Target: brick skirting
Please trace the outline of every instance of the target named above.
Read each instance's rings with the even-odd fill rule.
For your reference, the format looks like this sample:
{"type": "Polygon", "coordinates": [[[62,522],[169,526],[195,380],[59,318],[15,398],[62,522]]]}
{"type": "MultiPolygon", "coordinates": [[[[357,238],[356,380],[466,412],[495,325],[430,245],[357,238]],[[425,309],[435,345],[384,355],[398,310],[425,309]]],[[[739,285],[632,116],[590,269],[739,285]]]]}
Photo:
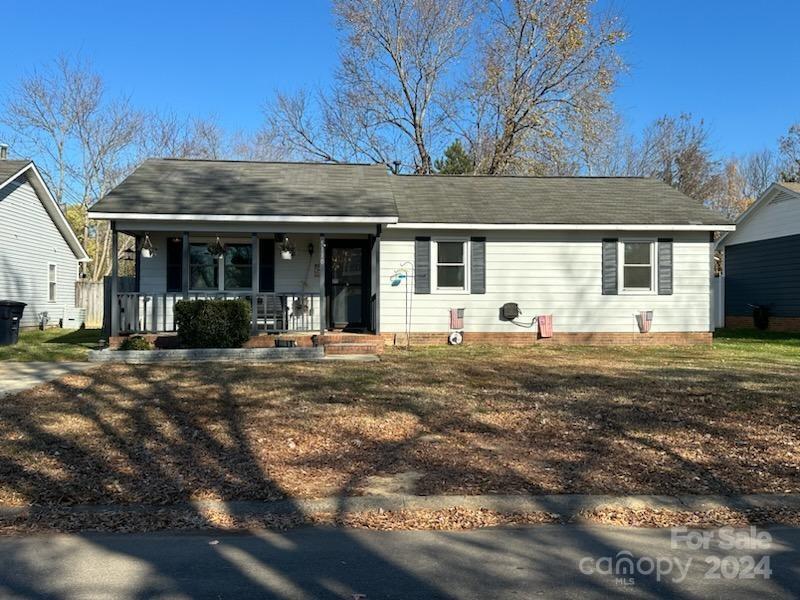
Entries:
{"type": "MultiPolygon", "coordinates": [[[[464,332],[464,344],[482,344],[512,346],[524,346],[541,343],[555,344],[596,345],[679,345],[712,344],[713,336],[711,332],[670,332],[642,334],[638,333],[587,333],[555,332],[552,338],[538,338],[536,333],[528,332],[510,333],[464,332]]],[[[411,345],[442,345],[448,343],[448,333],[411,333],[411,345]]],[[[404,346],[407,342],[406,333],[381,333],[387,346],[404,346]]]]}
{"type": "MultiPolygon", "coordinates": [[[[781,317],[771,316],[769,320],[768,330],[779,332],[800,332],[800,317],[781,317]]],[[[740,316],[726,315],[725,322],[726,328],[735,329],[755,329],[752,316],[740,316]]]]}

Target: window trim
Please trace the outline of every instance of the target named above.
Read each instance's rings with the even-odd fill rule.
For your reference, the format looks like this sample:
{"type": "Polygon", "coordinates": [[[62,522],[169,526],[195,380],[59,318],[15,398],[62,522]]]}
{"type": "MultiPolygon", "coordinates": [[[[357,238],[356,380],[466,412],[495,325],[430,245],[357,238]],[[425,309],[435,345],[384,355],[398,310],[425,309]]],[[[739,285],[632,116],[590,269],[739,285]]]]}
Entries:
{"type": "Polygon", "coordinates": [[[50,262],[47,266],[46,280],[47,282],[47,303],[52,304],[57,303],[57,299],[58,293],[57,294],[58,282],[58,264],[50,262]],[[50,267],[53,267],[54,277],[52,283],[50,280],[50,267]],[[53,290],[52,299],[50,293],[51,289],[51,285],[53,290]]]}
{"type": "Polygon", "coordinates": [[[467,295],[471,293],[470,269],[471,261],[471,249],[470,238],[465,236],[459,236],[457,237],[441,237],[431,238],[431,293],[438,294],[465,294],[467,295]],[[440,264],[438,260],[438,242],[461,242],[464,249],[462,263],[441,263],[442,266],[463,264],[464,270],[464,287],[439,287],[438,282],[438,268],[440,264]]]}
{"type": "Polygon", "coordinates": [[[656,279],[658,267],[657,262],[657,238],[619,238],[618,243],[618,295],[647,295],[645,296],[657,295],[657,284],[656,279]],[[625,288],[624,284],[625,256],[625,243],[647,243],[650,247],[650,288],[625,288]]]}

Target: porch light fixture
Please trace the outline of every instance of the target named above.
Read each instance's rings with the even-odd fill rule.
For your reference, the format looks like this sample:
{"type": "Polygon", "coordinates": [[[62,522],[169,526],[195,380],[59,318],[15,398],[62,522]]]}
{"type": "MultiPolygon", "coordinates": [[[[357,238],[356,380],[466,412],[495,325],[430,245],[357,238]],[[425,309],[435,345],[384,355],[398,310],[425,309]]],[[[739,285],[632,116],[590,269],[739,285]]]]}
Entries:
{"type": "Polygon", "coordinates": [[[157,251],[155,247],[152,243],[149,237],[149,234],[145,233],[145,238],[142,244],[141,251],[141,256],[144,258],[152,258],[156,256],[157,251]]]}
{"type": "Polygon", "coordinates": [[[281,258],[285,260],[291,260],[295,254],[296,250],[294,243],[289,240],[288,236],[284,236],[283,240],[280,244],[280,248],[281,258]]]}
{"type": "Polygon", "coordinates": [[[220,240],[219,236],[217,236],[215,242],[208,244],[207,249],[208,253],[217,258],[225,254],[225,246],[220,240]]]}

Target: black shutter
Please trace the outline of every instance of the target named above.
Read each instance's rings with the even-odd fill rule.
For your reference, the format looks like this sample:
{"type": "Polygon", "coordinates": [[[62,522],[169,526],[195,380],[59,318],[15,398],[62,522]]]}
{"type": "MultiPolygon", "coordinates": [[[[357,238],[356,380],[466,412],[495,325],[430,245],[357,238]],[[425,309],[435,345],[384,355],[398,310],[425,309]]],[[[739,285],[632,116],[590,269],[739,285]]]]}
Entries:
{"type": "Polygon", "coordinates": [[[415,269],[414,273],[415,283],[415,293],[420,294],[429,294],[431,290],[430,276],[431,268],[431,250],[430,237],[415,237],[415,269]]]}
{"type": "Polygon", "coordinates": [[[602,295],[618,295],[618,239],[602,239],[602,295]]]}
{"type": "Polygon", "coordinates": [[[166,254],[167,292],[181,292],[183,285],[183,242],[182,238],[168,237],[166,245],[166,254]]]}
{"type": "Polygon", "coordinates": [[[259,292],[275,292],[275,241],[271,238],[259,239],[259,292]]]}
{"type": "Polygon", "coordinates": [[[663,238],[658,240],[657,257],[658,255],[658,269],[657,273],[658,291],[658,295],[672,295],[673,291],[673,239],[663,238]]]}
{"type": "Polygon", "coordinates": [[[486,252],[485,248],[486,242],[486,237],[471,237],[471,244],[470,263],[471,273],[470,278],[472,294],[486,294],[486,252]]]}

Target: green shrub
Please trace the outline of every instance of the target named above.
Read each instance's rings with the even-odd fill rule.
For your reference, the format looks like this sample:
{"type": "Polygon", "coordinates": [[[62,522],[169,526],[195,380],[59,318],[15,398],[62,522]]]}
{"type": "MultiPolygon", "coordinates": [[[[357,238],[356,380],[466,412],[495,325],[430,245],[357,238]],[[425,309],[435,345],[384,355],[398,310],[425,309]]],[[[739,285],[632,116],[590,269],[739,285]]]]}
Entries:
{"type": "Polygon", "coordinates": [[[175,320],[177,328],[179,345],[184,348],[235,348],[241,346],[250,338],[251,304],[244,300],[188,300],[175,303],[175,320]]]}
{"type": "Polygon", "coordinates": [[[119,349],[123,351],[139,351],[154,350],[154,344],[142,336],[132,336],[124,339],[120,345],[119,349]]]}

